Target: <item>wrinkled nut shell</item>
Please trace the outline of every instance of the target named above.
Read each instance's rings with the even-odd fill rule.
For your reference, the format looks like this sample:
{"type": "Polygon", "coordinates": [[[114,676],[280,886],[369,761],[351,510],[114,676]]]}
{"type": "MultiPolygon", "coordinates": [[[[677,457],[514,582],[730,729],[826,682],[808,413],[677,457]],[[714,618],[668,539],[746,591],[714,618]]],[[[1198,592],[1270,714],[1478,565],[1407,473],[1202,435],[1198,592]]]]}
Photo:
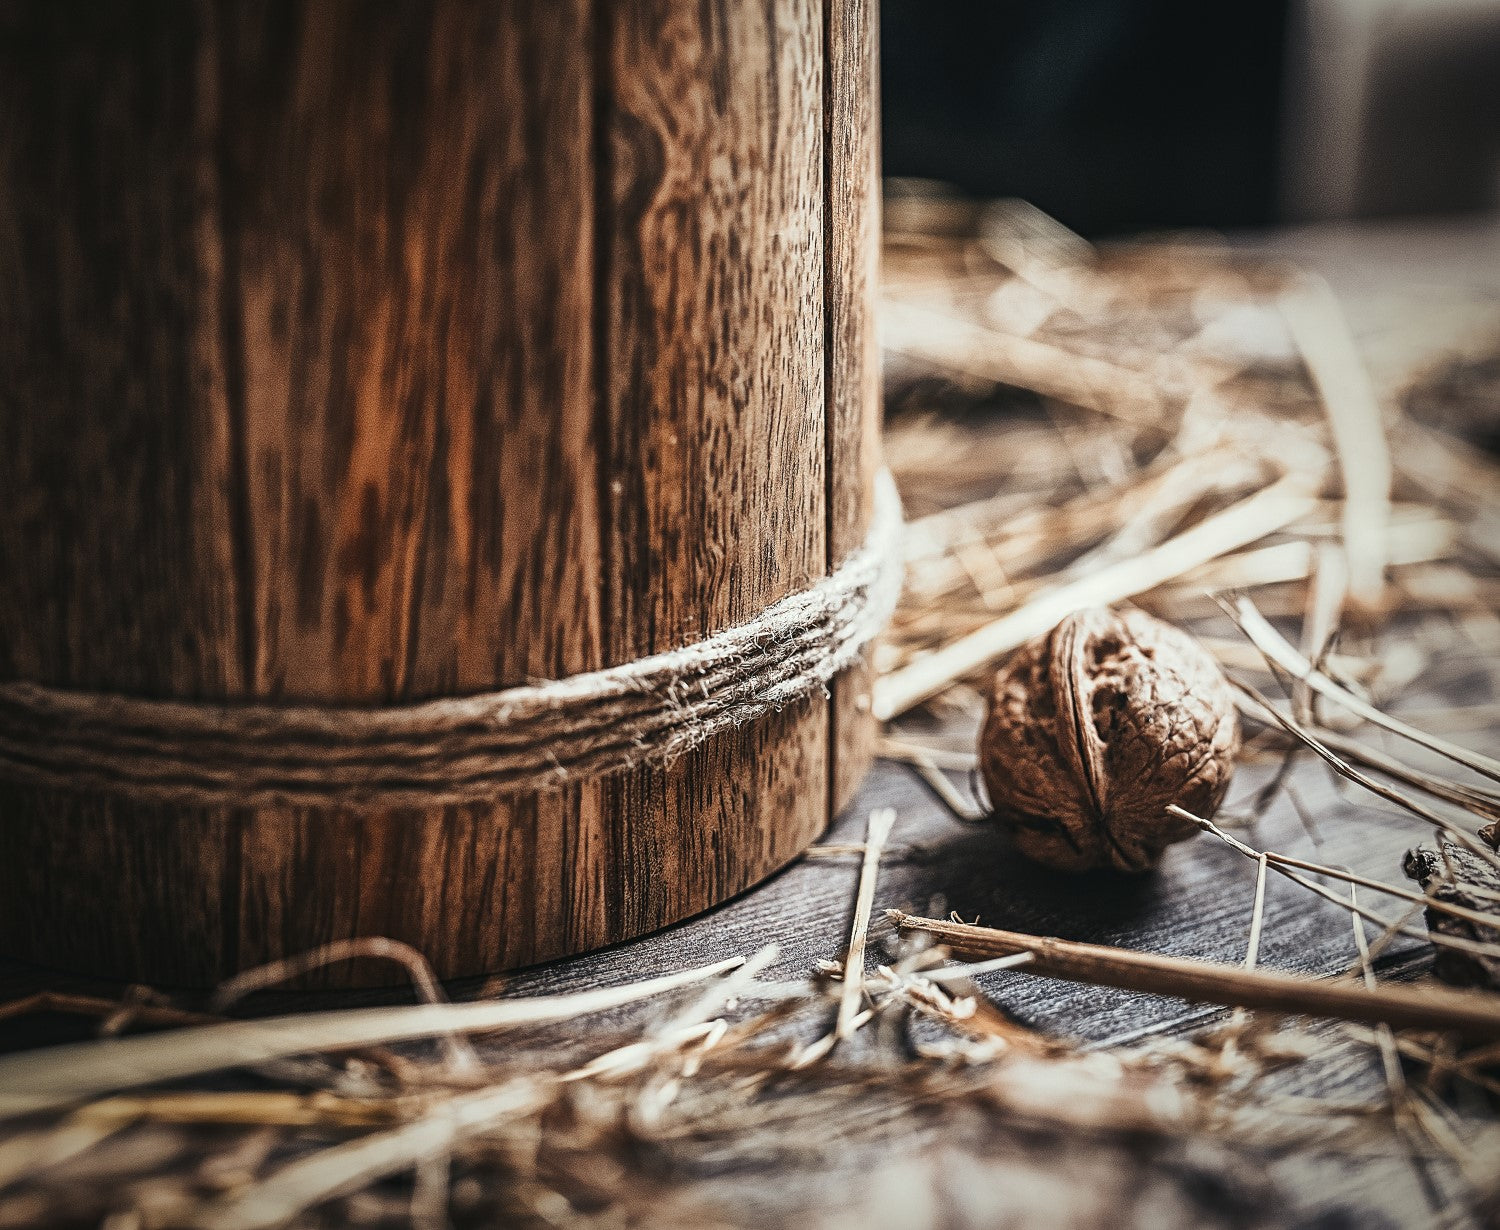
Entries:
{"type": "Polygon", "coordinates": [[[1036,862],[1064,871],[1105,867],[1136,873],[1152,867],[1166,846],[1195,834],[1196,827],[1165,812],[1172,802],[1197,815],[1210,816],[1227,790],[1240,740],[1233,694],[1216,662],[1187,634],[1140,611],[1092,609],[1068,617],[1049,633],[1020,648],[995,675],[979,746],[981,769],[997,818],[1010,826],[1018,849],[1036,862]]]}

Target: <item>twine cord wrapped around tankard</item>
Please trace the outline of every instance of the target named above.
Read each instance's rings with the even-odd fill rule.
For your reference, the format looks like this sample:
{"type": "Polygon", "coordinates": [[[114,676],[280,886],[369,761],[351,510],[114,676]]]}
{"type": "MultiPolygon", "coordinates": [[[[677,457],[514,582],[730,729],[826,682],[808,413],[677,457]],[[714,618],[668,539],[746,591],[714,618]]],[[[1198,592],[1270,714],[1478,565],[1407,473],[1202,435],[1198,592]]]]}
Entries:
{"type": "Polygon", "coordinates": [[[689,645],[610,668],[487,694],[376,708],[164,701],[58,689],[26,682],[0,683],[0,778],[168,802],[212,805],[425,806],[466,803],[605,775],[645,763],[668,763],[712,736],[797,702],[850,665],[890,618],[901,586],[900,504],[888,472],[878,475],[873,523],[863,546],[829,577],[772,605],[751,620],[689,645]]]}

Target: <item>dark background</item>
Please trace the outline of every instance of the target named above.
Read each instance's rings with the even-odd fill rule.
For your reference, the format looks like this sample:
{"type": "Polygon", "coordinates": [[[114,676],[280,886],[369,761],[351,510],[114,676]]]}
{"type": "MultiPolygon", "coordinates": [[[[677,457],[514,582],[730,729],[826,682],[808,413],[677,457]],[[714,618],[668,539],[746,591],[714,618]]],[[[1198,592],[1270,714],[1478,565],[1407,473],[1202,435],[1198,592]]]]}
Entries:
{"type": "Polygon", "coordinates": [[[1273,221],[1287,13],[1283,4],[1169,0],[979,0],[883,0],[882,35],[885,173],[945,180],[973,195],[1024,197],[1077,230],[1092,234],[1156,227],[1257,225],[1273,221]]]}
{"type": "Polygon", "coordinates": [[[1090,237],[1163,228],[1246,228],[1309,220],[1445,214],[1500,209],[1500,0],[1049,0],[881,0],[885,174],[942,180],[975,197],[1022,196],[1090,237]]]}

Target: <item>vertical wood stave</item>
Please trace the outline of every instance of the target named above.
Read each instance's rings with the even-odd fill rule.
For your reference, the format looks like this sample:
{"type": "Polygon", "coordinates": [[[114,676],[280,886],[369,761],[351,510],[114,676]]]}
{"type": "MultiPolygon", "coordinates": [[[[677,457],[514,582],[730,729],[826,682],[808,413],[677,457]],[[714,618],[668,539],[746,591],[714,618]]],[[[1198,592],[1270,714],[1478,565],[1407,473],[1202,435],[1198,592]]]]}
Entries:
{"type": "MultiPolygon", "coordinates": [[[[231,374],[217,311],[226,276],[220,259],[221,203],[216,166],[215,12],[194,3],[170,3],[146,9],[100,6],[83,21],[65,5],[8,5],[0,15],[0,260],[6,286],[0,305],[0,676],[158,697],[232,698],[248,695],[236,527],[239,486],[229,405],[231,374]]],[[[236,920],[218,890],[236,872],[238,816],[231,809],[163,809],[0,782],[0,939],[8,953],[73,967],[157,972],[180,981],[215,976],[236,920]]]]}
{"type": "MultiPolygon", "coordinates": [[[[739,622],[822,575],[825,568],[822,246],[821,13],[813,0],[716,0],[690,10],[669,0],[635,0],[609,8],[607,101],[601,117],[611,175],[600,224],[608,299],[600,353],[609,440],[603,443],[610,569],[609,657],[619,661],[674,647],[739,622]]],[[[610,863],[631,870],[615,906],[634,915],[632,930],[646,930],[702,907],[701,876],[724,885],[745,885],[792,858],[827,822],[826,812],[807,803],[826,792],[827,703],[820,696],[735,734],[715,737],[674,765],[604,783],[604,816],[661,816],[666,823],[611,830],[610,863]]]]}
{"type": "MultiPolygon", "coordinates": [[[[871,521],[871,502],[880,461],[880,360],[875,317],[880,253],[878,84],[879,64],[874,0],[826,4],[825,127],[827,243],[826,254],[828,522],[829,569],[837,568],[863,541],[871,521]]],[[[873,671],[867,653],[859,664],[844,672],[833,684],[832,730],[830,735],[832,811],[847,805],[873,757],[875,726],[868,716],[873,671]]]]}
{"type": "MultiPolygon", "coordinates": [[[[372,22],[361,6],[304,6],[252,13],[231,42],[247,62],[227,70],[255,123],[235,126],[232,174],[251,194],[263,223],[246,220],[240,279],[253,410],[247,417],[258,602],[258,684],[264,695],[388,702],[490,690],[603,666],[594,372],[594,74],[587,0],[549,4],[396,6],[388,20],[372,22]],[[295,71],[276,94],[258,97],[263,64],[278,44],[295,71]],[[296,440],[280,429],[311,407],[314,417],[296,440]],[[290,235],[284,218],[306,220],[290,235]]],[[[577,917],[582,875],[605,876],[601,863],[570,868],[569,835],[597,820],[598,787],[583,785],[540,797],[469,807],[393,810],[261,809],[246,822],[237,964],[250,965],[343,929],[401,936],[454,972],[525,963],[616,937],[597,908],[577,917]]]]}

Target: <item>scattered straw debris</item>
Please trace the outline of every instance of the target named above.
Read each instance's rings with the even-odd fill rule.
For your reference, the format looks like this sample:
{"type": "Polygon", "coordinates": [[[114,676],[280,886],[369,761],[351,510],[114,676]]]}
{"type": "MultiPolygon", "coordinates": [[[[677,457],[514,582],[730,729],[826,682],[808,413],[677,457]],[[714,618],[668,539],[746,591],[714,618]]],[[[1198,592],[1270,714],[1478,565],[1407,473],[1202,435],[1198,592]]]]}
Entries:
{"type": "MultiPolygon", "coordinates": [[[[902,930],[881,932],[882,958],[865,970],[859,942],[865,938],[889,814],[873,816],[856,894],[850,955],[791,983],[767,977],[776,949],[645,983],[537,1000],[421,1006],[205,1025],[35,1053],[4,1061],[10,1128],[0,1143],[0,1226],[55,1221],[240,1230],[307,1224],[453,1222],[458,1224],[744,1226],[796,1216],[801,1224],[834,1227],[868,1196],[868,1158],[929,1173],[955,1159],[1024,1179],[1024,1191],[1075,1211],[1048,1224],[1096,1226],[1104,1213],[1074,1189],[1110,1190],[1128,1223],[1160,1216],[1162,1200],[1175,1210],[1166,1225],[1261,1225],[1269,1195],[1243,1150],[1323,1148],[1376,1154],[1397,1142],[1369,1108],[1305,1099],[1270,1116],[1244,1092],[1245,1073],[1309,1060],[1309,1048],[1256,1018],[1240,1024],[1233,1063],[1212,1042],[1091,1053],[1017,1024],[979,992],[973,979],[1008,969],[1057,973],[1044,947],[964,964],[914,929],[986,934],[983,930],[902,917],[902,930]],[[358,1048],[415,1034],[466,1036],[477,1066],[458,1075],[442,1048],[415,1056],[404,1070],[371,1070],[358,1048]],[[554,1040],[582,1015],[632,1003],[662,1004],[622,1028],[620,1040],[580,1059],[554,1040]],[[298,1051],[328,1059],[289,1089],[265,1062],[298,1051]],[[797,1041],[833,1010],[836,1025],[810,1046],[797,1041]]],[[[1471,1052],[1448,1050],[1446,1071],[1460,1077],[1474,1066],[1471,1052]]],[[[894,1208],[871,1208],[862,1225],[901,1226],[894,1208]]],[[[1392,988],[1369,1002],[1402,1005],[1418,997],[1392,988]]],[[[1015,1214],[1014,1198],[994,1204],[993,1217],[1015,1214]]],[[[1325,987],[1332,1000],[1362,992],[1325,987]]],[[[1383,1021],[1380,1009],[1349,1015],[1383,1021]]]]}
{"type": "MultiPolygon", "coordinates": [[[[1494,731],[1500,643],[1499,465],[1492,454],[1494,418],[1478,396],[1500,356],[1491,303],[1467,314],[1490,323],[1483,355],[1472,346],[1477,330],[1434,329],[1431,305],[1416,303],[1406,324],[1381,334],[1380,362],[1370,367],[1336,297],[1319,276],[1203,242],[1138,244],[1100,251],[1039,224],[1029,211],[996,207],[964,221],[948,208],[942,233],[919,233],[920,211],[905,200],[887,250],[887,296],[895,303],[888,448],[910,514],[907,593],[882,657],[874,708],[891,723],[883,753],[912,764],[921,752],[963,772],[962,744],[933,742],[931,732],[978,729],[988,673],[1017,646],[1086,604],[1130,601],[1166,619],[1191,624],[1236,684],[1241,715],[1251,723],[1243,758],[1280,760],[1276,773],[1237,820],[1172,811],[1256,862],[1250,962],[1213,994],[1227,1003],[1266,976],[1254,972],[1268,871],[1351,915],[1362,988],[1315,985],[1369,1014],[1389,995],[1443,1003],[1443,993],[1376,986],[1371,961],[1397,937],[1431,940],[1439,975],[1471,984],[1500,954],[1500,898],[1492,901],[1500,762],[1474,746],[1476,734],[1494,731]],[[1317,845],[1321,826],[1296,791],[1298,761],[1326,767],[1347,799],[1438,833],[1439,844],[1411,855],[1422,891],[1400,884],[1396,865],[1382,878],[1261,848],[1229,830],[1255,823],[1279,794],[1288,797],[1317,845]],[[1447,695],[1473,697],[1471,706],[1416,711],[1405,691],[1467,674],[1447,695]],[[1396,900],[1395,914],[1365,904],[1369,893],[1396,900]],[[1473,442],[1448,433],[1473,426],[1473,442]]],[[[1414,1087],[1396,1060],[1442,1063],[1389,1020],[1360,1035],[1381,1054],[1390,1100],[1385,1112],[1426,1185],[1428,1152],[1475,1177],[1473,1138],[1490,1130],[1444,1105],[1426,1084],[1414,1087]]],[[[900,918],[969,954],[1033,951],[1030,971],[1138,987],[1140,959],[1179,991],[1204,970],[1146,954],[1096,953],[1099,963],[1067,966],[1042,937],[978,938],[974,927],[900,918]]],[[[1199,1072],[1245,1058],[1234,1038],[1260,1021],[1238,1010],[1199,1072]]],[[[1464,1080],[1477,1088],[1494,1053],[1481,1047],[1466,1051],[1464,1080]]],[[[1472,998],[1469,1008],[1491,1017],[1494,1007],[1472,998]]]]}

